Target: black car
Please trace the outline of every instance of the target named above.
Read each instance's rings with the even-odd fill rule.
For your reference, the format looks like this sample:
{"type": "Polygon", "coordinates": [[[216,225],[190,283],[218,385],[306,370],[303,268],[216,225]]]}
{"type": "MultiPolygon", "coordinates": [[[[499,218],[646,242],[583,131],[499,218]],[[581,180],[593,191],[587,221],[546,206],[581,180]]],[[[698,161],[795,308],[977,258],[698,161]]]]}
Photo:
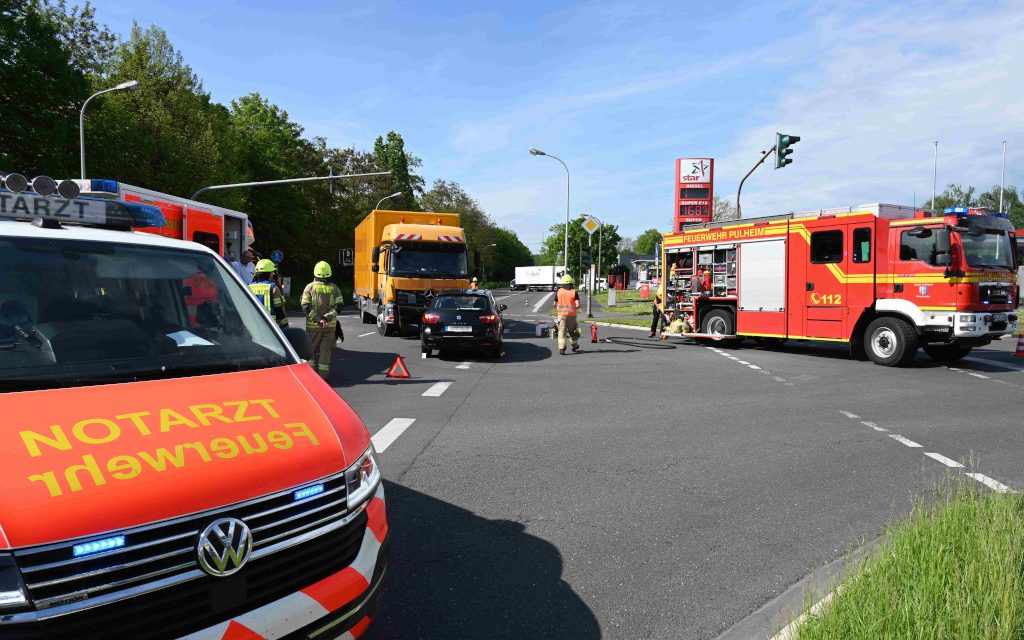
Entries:
{"type": "Polygon", "coordinates": [[[422,352],[428,356],[436,349],[439,353],[448,350],[475,350],[482,351],[495,358],[500,357],[502,350],[503,319],[501,314],[508,306],[496,304],[490,292],[485,290],[441,291],[423,313],[420,332],[422,352]]]}

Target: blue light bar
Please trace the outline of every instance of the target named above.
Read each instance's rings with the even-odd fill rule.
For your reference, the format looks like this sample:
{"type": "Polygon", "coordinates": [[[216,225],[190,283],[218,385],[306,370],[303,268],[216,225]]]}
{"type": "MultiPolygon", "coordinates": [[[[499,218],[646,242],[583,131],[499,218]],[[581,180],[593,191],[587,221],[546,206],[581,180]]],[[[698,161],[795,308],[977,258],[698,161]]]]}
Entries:
{"type": "Polygon", "coordinates": [[[162,211],[157,206],[135,203],[128,203],[122,202],[121,205],[129,210],[130,214],[134,221],[133,227],[161,227],[166,226],[166,220],[162,211]]]}
{"type": "Polygon", "coordinates": [[[91,197],[79,197],[69,200],[56,197],[46,197],[31,193],[10,194],[3,192],[4,197],[0,197],[0,217],[19,220],[48,219],[61,223],[127,228],[136,227],[166,227],[166,221],[161,210],[155,206],[91,197]]]}
{"type": "Polygon", "coordinates": [[[118,183],[116,180],[104,179],[91,179],[90,191],[95,192],[104,192],[114,194],[118,194],[118,183]]]}
{"type": "Polygon", "coordinates": [[[949,207],[944,210],[944,214],[964,214],[968,213],[968,208],[964,207],[949,207]]]}
{"type": "Polygon", "coordinates": [[[293,493],[293,500],[298,501],[303,500],[322,493],[325,491],[325,487],[323,483],[314,485],[298,490],[293,493]]]}
{"type": "Polygon", "coordinates": [[[80,557],[90,555],[107,551],[125,546],[125,536],[116,536],[113,537],[76,545],[73,546],[73,557],[80,557]]]}

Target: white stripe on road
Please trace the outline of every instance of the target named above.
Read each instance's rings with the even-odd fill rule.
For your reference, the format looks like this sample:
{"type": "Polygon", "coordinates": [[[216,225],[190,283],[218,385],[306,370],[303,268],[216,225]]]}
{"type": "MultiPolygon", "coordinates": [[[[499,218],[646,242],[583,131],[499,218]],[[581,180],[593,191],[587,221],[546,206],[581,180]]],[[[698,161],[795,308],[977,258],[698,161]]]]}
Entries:
{"type": "Polygon", "coordinates": [[[984,379],[989,379],[989,376],[973,372],[965,372],[969,374],[968,375],[979,378],[984,379]]]}
{"type": "Polygon", "coordinates": [[[989,477],[979,473],[967,473],[966,475],[984,484],[995,491],[1002,493],[1006,493],[1010,491],[1009,487],[989,477]]]}
{"type": "Polygon", "coordinates": [[[375,330],[374,332],[370,332],[358,335],[357,337],[365,337],[377,333],[375,330]]]}
{"type": "Polygon", "coordinates": [[[752,363],[749,363],[749,362],[737,359],[738,364],[749,365],[752,363]]]}
{"type": "Polygon", "coordinates": [[[422,394],[423,397],[439,397],[452,385],[451,381],[437,382],[422,394]]]}
{"type": "Polygon", "coordinates": [[[461,369],[466,370],[464,369],[469,369],[471,363],[467,361],[468,362],[463,362],[455,367],[457,368],[455,369],[461,369]]]}
{"type": "Polygon", "coordinates": [[[923,446],[900,435],[896,434],[890,434],[889,437],[905,445],[905,446],[918,448],[923,446]]]}
{"type": "Polygon", "coordinates": [[[371,438],[374,446],[378,453],[384,452],[405,430],[415,422],[415,419],[409,418],[394,418],[371,438]]]}
{"type": "Polygon", "coordinates": [[[540,308],[554,295],[554,292],[550,292],[544,296],[532,309],[533,313],[539,313],[540,308]]]}
{"type": "Polygon", "coordinates": [[[860,423],[880,432],[884,432],[889,431],[885,428],[881,427],[876,424],[872,422],[867,421],[863,421],[860,423]]]}
{"type": "Polygon", "coordinates": [[[925,455],[951,468],[960,468],[964,466],[956,461],[949,458],[938,453],[932,452],[925,452],[925,455]]]}
{"type": "Polygon", "coordinates": [[[846,411],[840,410],[839,412],[849,418],[854,419],[860,419],[860,416],[846,411]]]}
{"type": "Polygon", "coordinates": [[[748,367],[752,369],[755,369],[760,370],[761,368],[759,366],[751,364],[747,364],[748,367]]]}
{"type": "Polygon", "coordinates": [[[499,301],[510,297],[515,294],[509,294],[511,295],[507,295],[495,298],[494,297],[495,301],[499,301]]]}

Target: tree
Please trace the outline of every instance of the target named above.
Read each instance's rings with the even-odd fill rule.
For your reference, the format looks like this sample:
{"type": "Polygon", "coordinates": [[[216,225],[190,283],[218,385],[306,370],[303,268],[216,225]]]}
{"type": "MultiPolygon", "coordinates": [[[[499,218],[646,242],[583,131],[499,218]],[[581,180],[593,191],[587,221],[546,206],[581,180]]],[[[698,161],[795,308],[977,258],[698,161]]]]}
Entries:
{"type": "Polygon", "coordinates": [[[633,252],[639,255],[653,255],[656,250],[656,245],[661,243],[663,236],[661,232],[654,228],[650,228],[637,237],[634,244],[633,252]]]}
{"type": "Polygon", "coordinates": [[[118,37],[104,25],[99,25],[95,19],[95,7],[88,1],[81,7],[76,5],[69,8],[65,0],[44,0],[43,10],[46,16],[57,29],[59,38],[64,48],[69,52],[72,66],[86,74],[102,78],[109,69],[109,65],[118,44],[118,37]]]}
{"type": "MultiPolygon", "coordinates": [[[[602,228],[595,232],[592,252],[594,264],[598,263],[598,234],[604,232],[600,243],[602,272],[606,270],[616,263],[617,247],[621,240],[617,225],[604,224],[602,228]]],[[[587,246],[589,240],[587,231],[583,227],[583,222],[586,218],[582,216],[570,221],[569,230],[569,258],[567,262],[570,272],[578,278],[580,276],[579,259],[582,248],[587,246]]],[[[554,224],[549,229],[551,235],[547,236],[543,242],[541,253],[541,263],[551,265],[561,265],[564,242],[565,223],[554,224]]]]}
{"type": "Polygon", "coordinates": [[[533,264],[533,260],[530,250],[519,239],[515,233],[505,228],[495,227],[493,231],[494,242],[496,246],[492,248],[485,254],[486,266],[486,275],[489,280],[509,280],[514,277],[514,270],[516,266],[529,266],[533,264]]]}
{"type": "Polygon", "coordinates": [[[720,198],[716,194],[713,198],[713,206],[712,221],[717,222],[737,219],[737,213],[735,205],[729,200],[720,198]]]}
{"type": "MultiPolygon", "coordinates": [[[[1017,229],[1024,229],[1024,204],[1018,191],[1014,186],[1007,186],[1003,193],[1003,208],[1008,214],[1011,221],[1017,229]]],[[[985,192],[979,195],[977,199],[977,206],[986,207],[994,212],[999,210],[1000,196],[1000,190],[998,186],[993,186],[990,191],[985,192]]]]}
{"type": "Polygon", "coordinates": [[[391,200],[391,206],[399,210],[416,211],[421,210],[416,199],[423,194],[424,180],[410,170],[420,165],[419,159],[406,153],[404,149],[404,141],[401,135],[394,131],[389,131],[385,137],[377,137],[374,146],[374,155],[376,162],[383,170],[392,172],[391,181],[395,188],[392,192],[401,191],[403,195],[391,200]]]}

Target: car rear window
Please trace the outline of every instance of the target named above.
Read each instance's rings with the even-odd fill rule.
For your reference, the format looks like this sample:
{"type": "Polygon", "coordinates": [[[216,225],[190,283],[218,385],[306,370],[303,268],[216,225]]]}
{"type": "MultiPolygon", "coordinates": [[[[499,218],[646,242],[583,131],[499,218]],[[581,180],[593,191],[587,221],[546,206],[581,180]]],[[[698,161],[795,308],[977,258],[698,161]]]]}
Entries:
{"type": "Polygon", "coordinates": [[[464,296],[441,296],[435,299],[434,308],[442,310],[484,310],[488,308],[487,300],[482,296],[470,295],[464,296]]]}

